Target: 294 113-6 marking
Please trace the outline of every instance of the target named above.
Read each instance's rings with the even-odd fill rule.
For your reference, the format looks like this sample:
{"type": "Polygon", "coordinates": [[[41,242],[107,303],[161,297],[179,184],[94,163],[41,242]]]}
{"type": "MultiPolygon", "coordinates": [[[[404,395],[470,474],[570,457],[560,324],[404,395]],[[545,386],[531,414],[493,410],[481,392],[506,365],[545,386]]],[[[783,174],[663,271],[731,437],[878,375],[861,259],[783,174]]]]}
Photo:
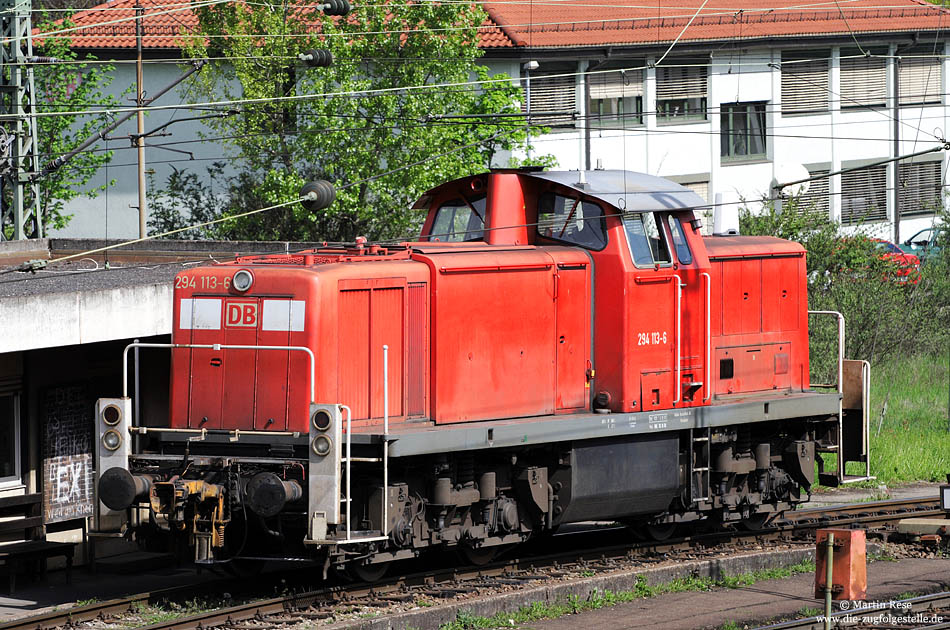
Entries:
{"type": "Polygon", "coordinates": [[[637,332],[637,346],[652,345],[661,345],[667,343],[667,331],[651,331],[647,332],[637,332]]]}
{"type": "Polygon", "coordinates": [[[222,288],[227,291],[230,287],[231,277],[225,277],[219,280],[218,276],[212,275],[195,276],[180,276],[176,277],[175,284],[175,289],[195,289],[199,288],[204,290],[222,288]]]}

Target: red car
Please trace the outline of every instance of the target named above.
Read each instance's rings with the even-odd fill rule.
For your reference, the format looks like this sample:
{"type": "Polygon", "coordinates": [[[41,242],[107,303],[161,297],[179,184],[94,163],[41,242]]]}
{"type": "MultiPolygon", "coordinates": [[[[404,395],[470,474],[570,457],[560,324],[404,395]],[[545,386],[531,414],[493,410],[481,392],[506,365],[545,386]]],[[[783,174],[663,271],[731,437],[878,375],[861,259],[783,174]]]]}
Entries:
{"type": "Polygon", "coordinates": [[[891,262],[895,264],[894,279],[899,282],[908,282],[912,284],[918,284],[920,277],[920,260],[918,256],[906,252],[893,243],[883,239],[873,238],[872,240],[881,252],[880,259],[891,262]]]}

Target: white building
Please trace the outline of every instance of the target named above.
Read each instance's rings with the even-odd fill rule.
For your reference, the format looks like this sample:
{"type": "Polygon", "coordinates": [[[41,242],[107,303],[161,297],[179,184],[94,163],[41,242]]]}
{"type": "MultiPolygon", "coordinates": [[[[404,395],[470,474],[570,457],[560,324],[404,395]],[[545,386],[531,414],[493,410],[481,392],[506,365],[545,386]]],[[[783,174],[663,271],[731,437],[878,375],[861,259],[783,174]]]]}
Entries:
{"type": "MultiPolygon", "coordinates": [[[[947,51],[943,30],[950,26],[950,11],[918,0],[844,0],[801,4],[735,0],[657,7],[593,0],[569,3],[558,0],[544,3],[486,2],[489,17],[480,42],[490,69],[521,77],[530,88],[532,120],[550,125],[550,132],[530,139],[534,153],[554,155],[561,169],[620,168],[668,177],[694,189],[713,204],[745,203],[753,208],[770,196],[773,181],[786,182],[804,167],[811,175],[836,172],[942,146],[948,128],[947,51]]],[[[894,218],[899,215],[900,241],[931,224],[943,194],[948,152],[940,150],[913,158],[885,163],[811,182],[806,202],[845,224],[862,224],[895,241],[894,218]]],[[[119,180],[109,199],[110,238],[136,234],[134,152],[125,150],[114,159],[108,177],[119,180]]],[[[105,56],[129,57],[134,47],[132,22],[86,30],[74,43],[105,56]]],[[[146,19],[146,46],[152,58],[177,55],[177,35],[188,20],[180,13],[146,19]]],[[[103,236],[104,198],[71,206],[77,217],[66,233],[79,236],[103,236]]],[[[177,65],[149,63],[146,70],[148,89],[154,91],[181,73],[177,65]]],[[[195,162],[176,162],[178,167],[199,168],[222,153],[213,143],[173,147],[194,152],[195,162]]],[[[109,10],[77,17],[77,25],[116,19],[133,0],[114,0],[109,10]]],[[[150,149],[147,160],[163,182],[168,150],[150,149]]],[[[197,137],[199,123],[185,122],[169,128],[176,138],[197,137]]],[[[124,88],[134,78],[134,66],[125,62],[116,70],[116,85],[124,88]]],[[[164,122],[174,114],[162,111],[149,118],[149,129],[164,122]]],[[[157,104],[179,102],[182,96],[172,92],[157,104]]],[[[115,135],[132,131],[131,121],[115,135]]]]}

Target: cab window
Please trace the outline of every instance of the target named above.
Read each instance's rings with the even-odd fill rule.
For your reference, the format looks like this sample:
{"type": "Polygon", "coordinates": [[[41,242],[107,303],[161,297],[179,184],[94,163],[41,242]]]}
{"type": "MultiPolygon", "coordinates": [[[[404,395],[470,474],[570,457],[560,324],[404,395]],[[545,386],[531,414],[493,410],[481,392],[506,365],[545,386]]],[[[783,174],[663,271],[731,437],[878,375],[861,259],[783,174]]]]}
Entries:
{"type": "Polygon", "coordinates": [[[575,245],[594,250],[602,250],[607,243],[604,213],[601,207],[595,203],[552,193],[544,193],[539,199],[537,234],[542,237],[575,245]]]}
{"type": "Polygon", "coordinates": [[[459,198],[443,204],[437,210],[428,238],[431,241],[454,242],[471,241],[483,239],[486,202],[485,195],[474,199],[459,198]]]}
{"type": "Polygon", "coordinates": [[[671,264],[672,260],[664,231],[659,226],[653,213],[626,214],[623,220],[632,257],[635,265],[639,267],[648,267],[671,264]]]}
{"type": "Polygon", "coordinates": [[[688,265],[692,263],[692,255],[685,237],[680,219],[672,215],[668,215],[668,221],[674,248],[676,252],[676,256],[680,264],[688,265]]]}

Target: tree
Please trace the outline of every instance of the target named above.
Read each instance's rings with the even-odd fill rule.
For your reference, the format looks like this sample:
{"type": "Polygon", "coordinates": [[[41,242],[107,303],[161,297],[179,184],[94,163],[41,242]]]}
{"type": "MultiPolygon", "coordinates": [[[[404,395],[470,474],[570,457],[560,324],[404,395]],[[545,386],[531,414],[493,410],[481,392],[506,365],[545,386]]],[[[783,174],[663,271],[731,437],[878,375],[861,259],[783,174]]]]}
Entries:
{"type": "Polygon", "coordinates": [[[488,168],[491,159],[524,139],[524,119],[510,115],[520,113],[520,89],[502,74],[484,86],[464,85],[473,79],[489,80],[488,70],[478,64],[477,27],[485,17],[481,9],[465,3],[411,3],[361,6],[345,17],[331,17],[318,10],[285,4],[231,3],[196,9],[202,31],[187,46],[192,57],[213,58],[212,66],[201,73],[194,96],[201,100],[261,99],[257,102],[240,104],[236,114],[208,120],[213,132],[227,139],[238,175],[230,181],[226,213],[232,214],[294,200],[305,182],[320,177],[336,184],[337,200],[326,210],[310,213],[297,204],[225,223],[208,235],[247,239],[350,240],[361,234],[380,240],[405,235],[417,228],[422,214],[409,208],[421,193],[443,181],[488,168]],[[331,67],[306,68],[297,55],[311,49],[327,49],[334,55],[331,67]],[[407,91],[392,88],[431,86],[407,91]]]}
{"type": "MultiPolygon", "coordinates": [[[[39,39],[35,46],[35,54],[55,58],[57,62],[37,65],[34,70],[34,80],[38,112],[71,112],[91,109],[99,106],[114,107],[120,104],[115,97],[104,92],[112,80],[113,65],[93,63],[96,58],[90,54],[81,62],[77,53],[70,48],[70,39],[64,36],[52,36],[39,39]]],[[[45,230],[64,228],[72,217],[62,213],[66,202],[81,195],[93,197],[106,186],[88,186],[89,182],[99,169],[111,160],[112,152],[89,150],[80,153],[61,167],[39,178],[41,213],[45,230]]],[[[66,114],[37,117],[38,144],[41,164],[68,152],[93,135],[104,123],[99,116],[66,114]]],[[[67,29],[74,25],[67,18],[56,22],[40,19],[39,32],[67,29]]]]}

